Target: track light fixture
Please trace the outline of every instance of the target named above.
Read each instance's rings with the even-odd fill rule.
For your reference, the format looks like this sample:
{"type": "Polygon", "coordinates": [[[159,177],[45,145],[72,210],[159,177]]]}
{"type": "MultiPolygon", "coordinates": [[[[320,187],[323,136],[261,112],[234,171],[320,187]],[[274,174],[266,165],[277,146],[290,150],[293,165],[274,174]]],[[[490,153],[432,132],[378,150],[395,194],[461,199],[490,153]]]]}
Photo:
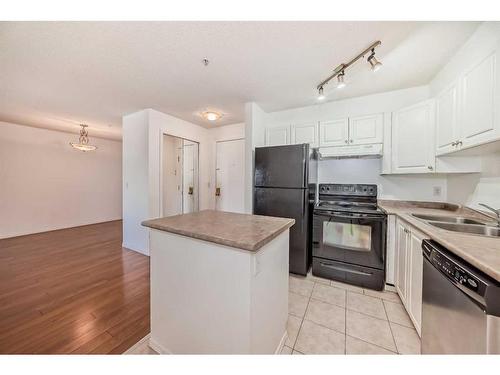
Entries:
{"type": "Polygon", "coordinates": [[[382,66],[382,63],[376,59],[375,54],[375,50],[374,47],[371,51],[371,53],[367,60],[371,66],[371,69],[375,72],[379,70],[382,66]]]}
{"type": "Polygon", "coordinates": [[[375,48],[381,45],[381,41],[376,41],[363,51],[347,63],[343,63],[339,65],[334,69],[333,73],[319,84],[317,86],[319,93],[318,99],[322,101],[325,97],[323,94],[323,90],[324,86],[330,82],[333,78],[337,77],[337,83],[336,88],[340,89],[346,86],[344,81],[345,71],[347,69],[357,61],[360,59],[365,57],[365,55],[371,52],[367,60],[371,67],[372,71],[378,71],[383,64],[375,58],[375,48]]]}
{"type": "Polygon", "coordinates": [[[320,101],[324,100],[325,98],[325,96],[323,91],[323,87],[321,87],[323,86],[319,87],[318,91],[318,95],[317,99],[320,101]]]}
{"type": "Polygon", "coordinates": [[[345,73],[343,69],[337,76],[337,83],[336,87],[337,89],[341,89],[345,87],[346,85],[346,83],[344,81],[344,77],[345,73]]]}

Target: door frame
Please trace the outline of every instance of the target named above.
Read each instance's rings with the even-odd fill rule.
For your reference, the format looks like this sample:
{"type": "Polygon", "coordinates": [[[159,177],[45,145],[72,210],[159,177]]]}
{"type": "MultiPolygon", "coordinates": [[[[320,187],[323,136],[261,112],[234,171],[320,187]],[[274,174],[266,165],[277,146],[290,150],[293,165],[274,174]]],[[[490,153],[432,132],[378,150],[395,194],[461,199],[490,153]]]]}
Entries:
{"type": "MultiPolygon", "coordinates": [[[[160,131],[159,158],[159,171],[160,169],[159,178],[159,209],[160,217],[164,217],[163,208],[163,178],[164,174],[163,161],[164,154],[163,143],[163,136],[169,136],[173,137],[190,142],[196,143],[198,146],[198,151],[197,156],[195,160],[197,164],[197,168],[198,172],[196,177],[198,190],[198,209],[199,211],[200,191],[200,172],[199,168],[200,164],[199,162],[200,154],[200,142],[168,133],[162,130],[160,131]]],[[[184,189],[182,192],[182,196],[183,198],[181,203],[182,211],[184,211],[184,189]]],[[[184,176],[184,173],[182,173],[182,182],[181,184],[183,190],[184,176]]],[[[182,170],[183,172],[184,161],[183,157],[182,164],[182,170]]]]}

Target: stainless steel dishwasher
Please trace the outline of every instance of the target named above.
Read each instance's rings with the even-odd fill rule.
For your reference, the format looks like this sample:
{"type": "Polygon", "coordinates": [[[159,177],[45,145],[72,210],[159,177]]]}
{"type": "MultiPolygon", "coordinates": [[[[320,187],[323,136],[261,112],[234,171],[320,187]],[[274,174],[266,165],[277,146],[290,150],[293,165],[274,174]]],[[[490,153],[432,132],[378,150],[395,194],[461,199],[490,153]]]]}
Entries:
{"type": "Polygon", "coordinates": [[[422,345],[422,354],[500,354],[500,284],[454,255],[433,240],[424,240],[422,246],[424,258],[423,271],[422,345]]]}

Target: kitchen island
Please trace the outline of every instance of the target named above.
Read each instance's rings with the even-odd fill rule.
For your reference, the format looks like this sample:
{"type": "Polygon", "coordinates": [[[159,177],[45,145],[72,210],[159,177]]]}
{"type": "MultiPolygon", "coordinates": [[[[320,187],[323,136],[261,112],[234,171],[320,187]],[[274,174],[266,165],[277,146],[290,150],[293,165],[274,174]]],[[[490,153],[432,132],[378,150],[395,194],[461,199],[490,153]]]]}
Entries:
{"type": "Polygon", "coordinates": [[[150,228],[151,282],[151,327],[150,346],[159,353],[186,354],[271,354],[280,350],[286,338],[286,324],[288,313],[289,228],[294,224],[294,219],[289,219],[206,210],[199,212],[146,221],[142,224],[150,228]]]}

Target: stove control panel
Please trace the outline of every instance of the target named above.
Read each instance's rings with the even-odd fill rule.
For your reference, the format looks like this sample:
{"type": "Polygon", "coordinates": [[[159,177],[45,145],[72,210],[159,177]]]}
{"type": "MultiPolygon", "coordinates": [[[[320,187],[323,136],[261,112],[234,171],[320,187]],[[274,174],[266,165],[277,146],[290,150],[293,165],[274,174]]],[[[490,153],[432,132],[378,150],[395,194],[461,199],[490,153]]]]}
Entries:
{"type": "Polygon", "coordinates": [[[377,197],[377,185],[371,184],[319,184],[319,193],[322,195],[356,196],[369,197],[377,197]]]}

